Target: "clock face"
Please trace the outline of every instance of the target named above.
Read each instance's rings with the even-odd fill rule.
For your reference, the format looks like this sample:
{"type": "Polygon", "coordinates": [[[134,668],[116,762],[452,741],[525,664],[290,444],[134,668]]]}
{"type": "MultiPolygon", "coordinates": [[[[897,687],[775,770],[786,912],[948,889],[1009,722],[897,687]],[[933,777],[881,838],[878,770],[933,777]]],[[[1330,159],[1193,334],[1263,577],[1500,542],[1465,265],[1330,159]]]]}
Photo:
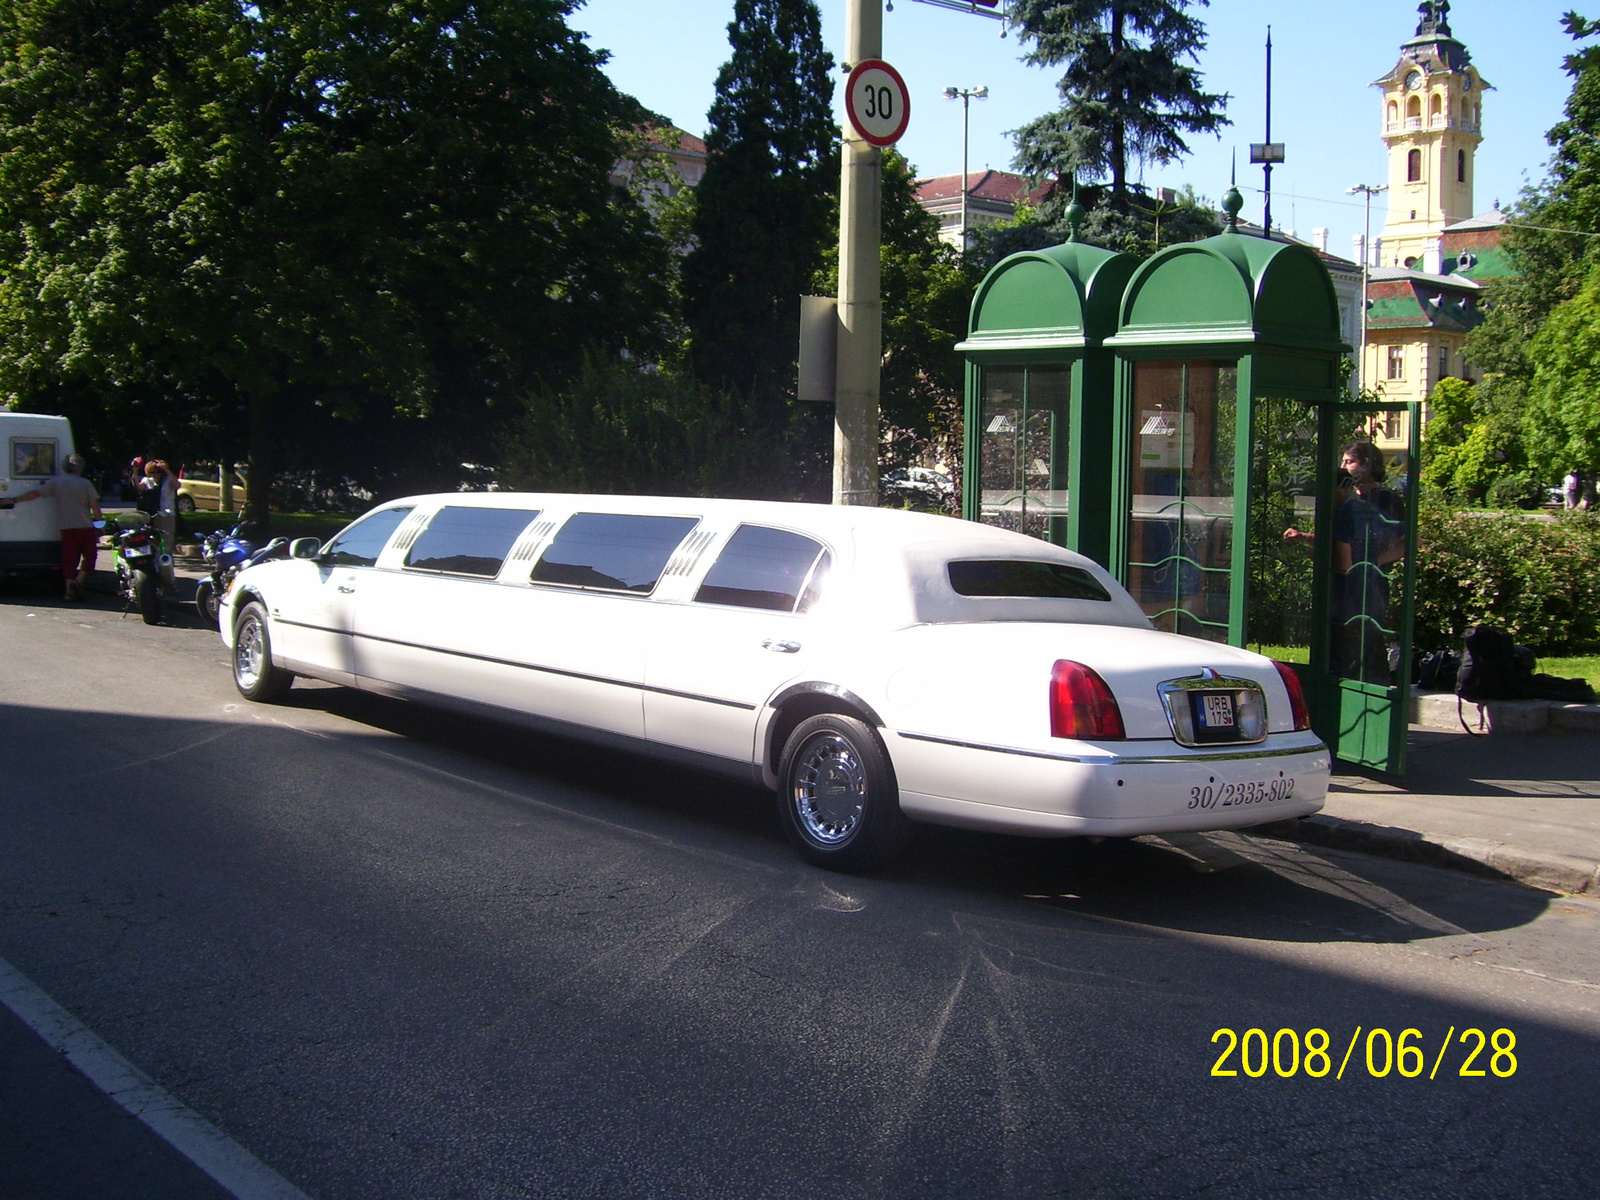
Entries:
{"type": "Polygon", "coordinates": [[[1463,90],[1470,91],[1473,86],[1473,82],[1471,76],[1465,76],[1463,80],[1463,90]]]}
{"type": "Polygon", "coordinates": [[[1421,86],[1422,82],[1422,76],[1420,72],[1416,71],[1412,71],[1406,77],[1405,84],[1408,89],[1415,90],[1421,86]]]}

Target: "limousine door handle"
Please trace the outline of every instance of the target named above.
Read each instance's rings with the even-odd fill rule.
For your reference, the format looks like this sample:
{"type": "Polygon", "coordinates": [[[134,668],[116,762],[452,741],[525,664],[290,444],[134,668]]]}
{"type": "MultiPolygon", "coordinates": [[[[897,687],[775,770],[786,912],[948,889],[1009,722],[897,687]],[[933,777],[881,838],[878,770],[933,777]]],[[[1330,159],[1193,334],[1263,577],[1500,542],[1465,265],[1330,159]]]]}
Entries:
{"type": "Polygon", "coordinates": [[[344,594],[349,594],[354,593],[356,589],[353,586],[345,584],[341,584],[337,585],[337,592],[344,594]]]}
{"type": "Polygon", "coordinates": [[[801,648],[801,644],[794,641],[768,637],[760,643],[764,649],[780,653],[797,653],[801,648]]]}

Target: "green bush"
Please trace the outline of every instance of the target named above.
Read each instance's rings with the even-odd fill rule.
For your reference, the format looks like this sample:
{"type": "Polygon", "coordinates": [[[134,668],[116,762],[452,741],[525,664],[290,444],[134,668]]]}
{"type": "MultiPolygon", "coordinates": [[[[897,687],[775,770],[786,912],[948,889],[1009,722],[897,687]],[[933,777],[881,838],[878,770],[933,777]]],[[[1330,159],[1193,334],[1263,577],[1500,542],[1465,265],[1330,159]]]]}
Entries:
{"type": "Polygon", "coordinates": [[[1499,515],[1466,513],[1438,507],[1426,507],[1420,512],[1415,643],[1419,650],[1457,647],[1467,626],[1482,623],[1504,628],[1517,640],[1545,654],[1600,639],[1600,517],[1584,513],[1565,514],[1554,520],[1539,520],[1512,514],[1499,515]]]}
{"type": "Polygon", "coordinates": [[[1529,509],[1538,507],[1542,499],[1543,490],[1537,479],[1525,471],[1519,471],[1498,478],[1487,488],[1486,503],[1488,507],[1498,509],[1510,509],[1514,508],[1529,509]]]}

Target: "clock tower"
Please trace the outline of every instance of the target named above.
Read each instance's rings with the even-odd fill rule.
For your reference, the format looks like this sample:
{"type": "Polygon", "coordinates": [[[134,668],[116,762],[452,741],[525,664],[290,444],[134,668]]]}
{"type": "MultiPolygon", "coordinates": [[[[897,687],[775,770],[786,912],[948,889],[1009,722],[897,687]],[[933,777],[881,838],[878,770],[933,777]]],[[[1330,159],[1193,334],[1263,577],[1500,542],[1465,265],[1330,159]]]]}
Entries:
{"type": "Polygon", "coordinates": [[[1464,45],[1450,34],[1448,0],[1423,0],[1415,37],[1402,44],[1400,61],[1372,85],[1382,89],[1383,138],[1389,154],[1388,212],[1376,267],[1408,267],[1440,274],[1440,238],[1444,226],[1473,217],[1474,154],[1482,133],[1482,93],[1490,88],[1478,73],[1464,45]]]}

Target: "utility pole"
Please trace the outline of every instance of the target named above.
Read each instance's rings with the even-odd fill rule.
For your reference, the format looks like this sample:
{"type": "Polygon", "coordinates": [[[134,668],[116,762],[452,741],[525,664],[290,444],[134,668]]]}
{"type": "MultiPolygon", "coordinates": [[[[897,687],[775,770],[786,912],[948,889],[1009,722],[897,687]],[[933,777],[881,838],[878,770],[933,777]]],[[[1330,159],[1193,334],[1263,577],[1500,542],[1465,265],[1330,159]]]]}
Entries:
{"type": "Polygon", "coordinates": [[[1271,142],[1271,78],[1272,48],[1270,26],[1268,26],[1266,44],[1265,98],[1266,102],[1265,131],[1266,142],[1258,144],[1251,144],[1251,163],[1264,165],[1264,208],[1262,232],[1263,236],[1270,239],[1272,235],[1271,210],[1271,179],[1272,163],[1284,163],[1284,144],[1271,142]]]}
{"type": "Polygon", "coordinates": [[[1367,386],[1365,357],[1368,327],[1368,294],[1369,272],[1372,255],[1370,232],[1370,217],[1372,197],[1387,190],[1387,185],[1369,185],[1361,184],[1347,188],[1347,194],[1362,194],[1364,198],[1365,217],[1362,250],[1362,284],[1360,332],[1356,377],[1358,391],[1367,386]]]}
{"type": "MultiPolygon", "coordinates": [[[[832,503],[876,506],[878,499],[879,396],[881,357],[880,245],[881,239],[881,150],[861,137],[847,120],[843,130],[840,214],[839,278],[832,503]]],[[[882,0],[847,0],[845,68],[850,69],[864,60],[882,57],[882,0]]]]}
{"type": "Polygon", "coordinates": [[[960,246],[963,256],[967,250],[969,219],[968,147],[969,143],[969,111],[971,99],[987,99],[988,86],[982,85],[972,89],[946,87],[943,93],[946,99],[961,99],[963,107],[962,172],[961,216],[960,221],[960,246]]]}

